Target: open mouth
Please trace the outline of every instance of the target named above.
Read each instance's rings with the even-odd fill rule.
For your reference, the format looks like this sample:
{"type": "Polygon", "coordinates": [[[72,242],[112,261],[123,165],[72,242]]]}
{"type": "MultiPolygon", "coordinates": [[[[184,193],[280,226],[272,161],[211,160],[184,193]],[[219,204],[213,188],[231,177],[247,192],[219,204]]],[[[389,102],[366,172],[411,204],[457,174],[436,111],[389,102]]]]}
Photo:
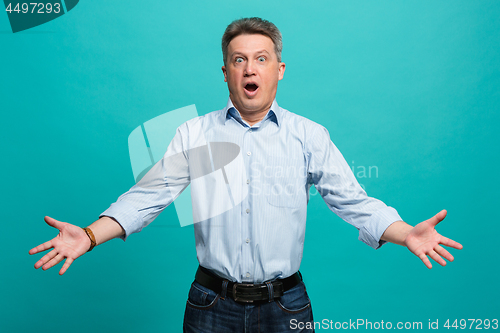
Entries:
{"type": "Polygon", "coordinates": [[[248,95],[252,96],[255,95],[258,89],[258,85],[254,83],[247,83],[244,88],[248,95]]]}
{"type": "Polygon", "coordinates": [[[255,84],[247,84],[245,87],[245,89],[252,92],[256,90],[257,90],[258,86],[255,84]]]}

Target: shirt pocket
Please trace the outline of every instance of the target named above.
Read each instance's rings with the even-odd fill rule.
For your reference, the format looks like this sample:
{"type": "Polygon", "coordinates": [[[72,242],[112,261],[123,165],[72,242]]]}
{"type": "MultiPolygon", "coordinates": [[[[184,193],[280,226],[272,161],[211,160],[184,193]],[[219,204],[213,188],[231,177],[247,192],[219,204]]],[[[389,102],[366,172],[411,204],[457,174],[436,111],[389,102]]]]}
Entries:
{"type": "Polygon", "coordinates": [[[267,200],[270,205],[278,207],[298,208],[300,201],[303,196],[305,189],[303,185],[304,181],[303,175],[305,171],[304,163],[299,157],[279,156],[268,156],[266,162],[263,172],[263,182],[264,186],[263,190],[267,200]]]}

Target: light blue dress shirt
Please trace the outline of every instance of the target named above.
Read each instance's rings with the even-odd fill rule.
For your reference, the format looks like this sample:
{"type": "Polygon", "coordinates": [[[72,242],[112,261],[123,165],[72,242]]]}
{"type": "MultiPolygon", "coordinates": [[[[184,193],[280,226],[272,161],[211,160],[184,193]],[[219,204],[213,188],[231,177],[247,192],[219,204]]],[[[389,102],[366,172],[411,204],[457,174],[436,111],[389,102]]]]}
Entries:
{"type": "MultiPolygon", "coordinates": [[[[282,108],[274,101],[270,110],[261,122],[250,126],[244,121],[229,99],[225,108],[188,121],[180,126],[165,155],[156,165],[163,172],[161,177],[154,177],[154,186],[141,186],[137,184],[121,196],[101,216],[110,216],[119,222],[125,231],[124,240],[131,234],[139,231],[153,221],[164,208],[171,204],[190,182],[190,167],[185,165],[170,166],[167,157],[173,154],[187,160],[190,156],[185,152],[201,144],[198,137],[203,136],[206,142],[228,142],[236,144],[240,149],[240,157],[244,165],[242,169],[245,198],[223,213],[194,224],[197,257],[200,264],[218,275],[231,281],[259,283],[277,278],[285,278],[298,271],[302,259],[306,222],[306,213],[310,186],[314,185],[330,209],[344,220],[359,229],[359,239],[376,250],[385,242],[379,239],[390,223],[402,220],[395,209],[374,198],[368,197],[357,181],[342,155],[330,139],[328,131],[321,125],[282,108]]],[[[198,204],[193,199],[193,208],[198,204]]]]}

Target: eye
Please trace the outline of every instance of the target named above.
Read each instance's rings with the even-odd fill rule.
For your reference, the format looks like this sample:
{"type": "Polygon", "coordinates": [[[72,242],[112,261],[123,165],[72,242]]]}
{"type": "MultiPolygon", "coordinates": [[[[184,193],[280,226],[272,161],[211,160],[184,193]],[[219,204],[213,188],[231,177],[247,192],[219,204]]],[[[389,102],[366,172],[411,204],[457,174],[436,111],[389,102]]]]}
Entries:
{"type": "Polygon", "coordinates": [[[238,56],[235,60],[236,63],[242,63],[243,62],[243,58],[239,57],[238,56]]]}
{"type": "Polygon", "coordinates": [[[262,56],[258,58],[259,63],[260,62],[264,62],[266,60],[265,57],[262,56]]]}

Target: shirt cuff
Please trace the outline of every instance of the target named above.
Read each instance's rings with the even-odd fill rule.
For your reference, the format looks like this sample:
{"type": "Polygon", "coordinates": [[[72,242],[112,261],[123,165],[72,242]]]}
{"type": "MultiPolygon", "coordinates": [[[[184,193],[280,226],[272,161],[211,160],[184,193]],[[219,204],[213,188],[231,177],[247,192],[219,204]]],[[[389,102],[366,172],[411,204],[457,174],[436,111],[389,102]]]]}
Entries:
{"type": "Polygon", "coordinates": [[[359,239],[366,244],[375,249],[381,248],[380,247],[387,242],[379,239],[389,226],[393,223],[397,221],[402,221],[402,220],[397,211],[393,208],[388,206],[377,211],[373,214],[370,217],[359,231],[359,239]]]}
{"type": "Polygon", "coordinates": [[[99,215],[99,217],[106,216],[114,218],[121,226],[124,230],[125,234],[119,237],[125,241],[129,235],[133,233],[140,232],[143,227],[143,223],[142,218],[136,209],[132,206],[123,201],[119,201],[112,204],[109,208],[99,215]]]}

